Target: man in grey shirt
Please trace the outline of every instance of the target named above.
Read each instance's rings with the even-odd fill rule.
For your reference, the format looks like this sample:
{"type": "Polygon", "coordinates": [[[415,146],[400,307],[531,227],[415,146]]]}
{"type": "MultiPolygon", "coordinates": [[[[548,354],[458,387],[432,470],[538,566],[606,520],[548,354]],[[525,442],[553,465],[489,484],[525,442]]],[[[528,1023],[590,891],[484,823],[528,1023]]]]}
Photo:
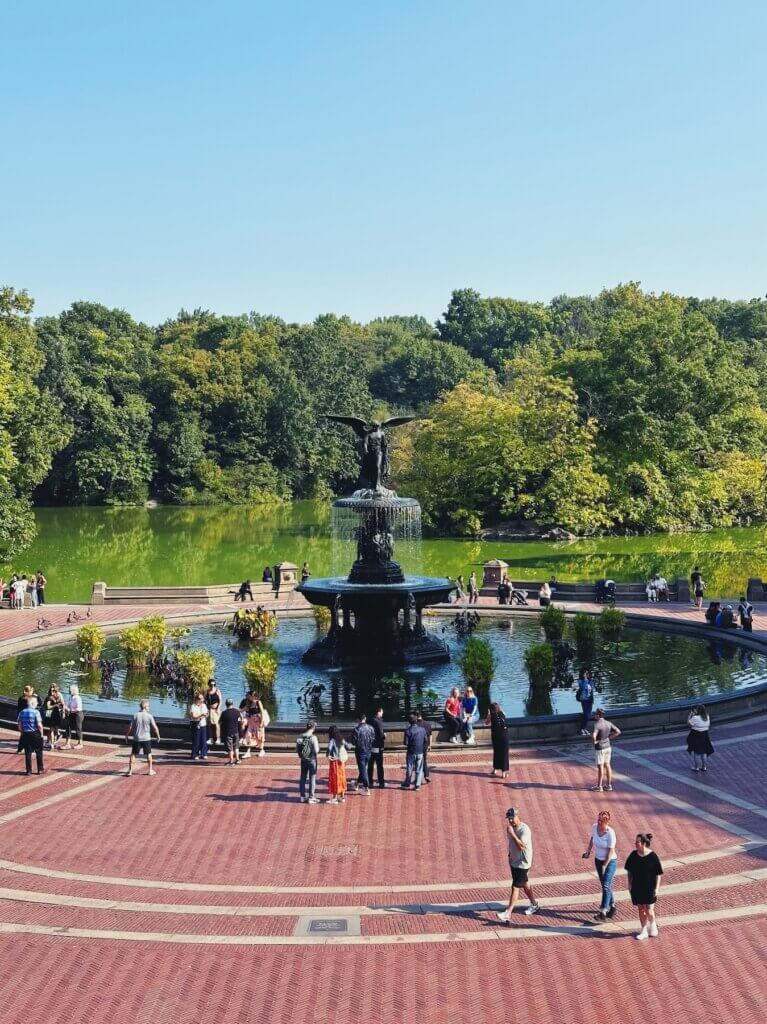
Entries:
{"type": "Polygon", "coordinates": [[[521,889],[524,891],[530,902],[524,913],[527,917],[535,914],[540,908],[528,880],[528,872],[532,866],[533,854],[532,832],[529,826],[521,821],[517,809],[509,808],[506,813],[506,827],[509,851],[509,862],[512,878],[512,886],[507,909],[496,914],[499,920],[509,925],[511,924],[511,917],[521,889]]]}
{"type": "Polygon", "coordinates": [[[600,708],[594,713],[595,725],[591,737],[595,747],[597,772],[597,784],[591,789],[595,791],[612,791],[611,760],[611,740],[621,735],[620,730],[612,723],[606,720],[604,711],[600,708]]]}
{"type": "Polygon", "coordinates": [[[125,734],[126,738],[132,739],[132,746],[127,774],[131,777],[136,756],[142,752],[147,756],[148,764],[148,774],[152,776],[156,775],[153,765],[153,760],[151,739],[153,734],[158,742],[160,741],[160,733],[154,718],[149,711],[149,700],[141,700],[140,705],[140,710],[133,718],[125,734]]]}

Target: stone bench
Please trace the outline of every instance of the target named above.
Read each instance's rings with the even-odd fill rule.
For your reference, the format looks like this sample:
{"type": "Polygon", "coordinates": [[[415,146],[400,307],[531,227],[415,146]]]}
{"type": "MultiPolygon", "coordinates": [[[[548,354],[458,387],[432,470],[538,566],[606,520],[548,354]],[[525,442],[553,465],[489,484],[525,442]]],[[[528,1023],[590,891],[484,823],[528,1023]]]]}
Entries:
{"type": "MultiPolygon", "coordinates": [[[[97,582],[92,585],[91,605],[171,605],[176,604],[211,605],[232,603],[239,590],[240,584],[231,584],[203,586],[155,587],[122,587],[108,586],[103,582],[97,582]]],[[[271,604],[277,597],[272,583],[252,583],[253,601],[247,598],[245,604],[271,604]]]]}
{"type": "MultiPolygon", "coordinates": [[[[592,602],[596,599],[597,589],[596,582],[580,582],[558,581],[552,596],[553,602],[564,601],[575,601],[592,602]]],[[[616,582],[615,595],[617,601],[647,601],[646,583],[636,582],[616,582]]],[[[544,580],[524,581],[510,578],[514,590],[527,591],[528,604],[538,604],[538,592],[544,580]]],[[[679,578],[669,582],[669,601],[687,601],[690,597],[689,584],[686,579],[679,578]]],[[[481,588],[482,596],[497,597],[497,584],[481,588]]]]}

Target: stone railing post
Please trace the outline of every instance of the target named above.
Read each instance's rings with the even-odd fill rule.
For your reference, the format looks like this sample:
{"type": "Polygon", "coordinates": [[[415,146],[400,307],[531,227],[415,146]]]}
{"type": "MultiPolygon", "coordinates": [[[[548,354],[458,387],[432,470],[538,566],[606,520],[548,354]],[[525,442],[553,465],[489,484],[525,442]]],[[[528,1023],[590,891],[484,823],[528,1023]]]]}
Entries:
{"type": "Polygon", "coordinates": [[[104,581],[93,582],[91,598],[91,604],[95,606],[98,605],[103,605],[106,603],[107,585],[104,581]]]}
{"type": "Polygon", "coordinates": [[[691,598],[690,586],[688,578],[676,578],[677,598],[677,602],[689,602],[691,598]]]}
{"type": "Polygon", "coordinates": [[[748,601],[751,602],[757,601],[758,602],[764,601],[765,597],[763,580],[760,578],[749,578],[747,585],[746,596],[748,601]]]}

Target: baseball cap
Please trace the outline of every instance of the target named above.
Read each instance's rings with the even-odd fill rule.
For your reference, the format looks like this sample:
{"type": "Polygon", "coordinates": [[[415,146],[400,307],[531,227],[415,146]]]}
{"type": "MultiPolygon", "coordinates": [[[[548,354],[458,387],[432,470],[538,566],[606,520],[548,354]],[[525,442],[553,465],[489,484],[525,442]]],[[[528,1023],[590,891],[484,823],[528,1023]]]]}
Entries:
{"type": "Polygon", "coordinates": [[[516,808],[512,807],[507,810],[506,815],[507,819],[513,819],[518,813],[516,808]]]}

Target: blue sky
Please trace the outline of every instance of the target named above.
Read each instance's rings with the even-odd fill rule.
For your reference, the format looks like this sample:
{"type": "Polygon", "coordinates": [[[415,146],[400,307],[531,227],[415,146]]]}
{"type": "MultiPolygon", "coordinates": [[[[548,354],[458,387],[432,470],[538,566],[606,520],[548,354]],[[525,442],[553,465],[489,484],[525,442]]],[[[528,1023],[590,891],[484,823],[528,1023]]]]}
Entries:
{"type": "Polygon", "coordinates": [[[750,297],[767,293],[765,242],[767,235],[764,41],[767,36],[767,5],[761,0],[656,2],[441,0],[285,2],[39,2],[6,4],[0,46],[0,80],[4,111],[1,171],[0,282],[28,288],[44,315],[84,298],[119,306],[152,323],[197,306],[232,313],[254,310],[303,321],[329,310],[362,319],[394,313],[439,316],[454,288],[470,286],[484,293],[545,300],[558,293],[591,293],[625,279],[686,294],[750,297]]]}

